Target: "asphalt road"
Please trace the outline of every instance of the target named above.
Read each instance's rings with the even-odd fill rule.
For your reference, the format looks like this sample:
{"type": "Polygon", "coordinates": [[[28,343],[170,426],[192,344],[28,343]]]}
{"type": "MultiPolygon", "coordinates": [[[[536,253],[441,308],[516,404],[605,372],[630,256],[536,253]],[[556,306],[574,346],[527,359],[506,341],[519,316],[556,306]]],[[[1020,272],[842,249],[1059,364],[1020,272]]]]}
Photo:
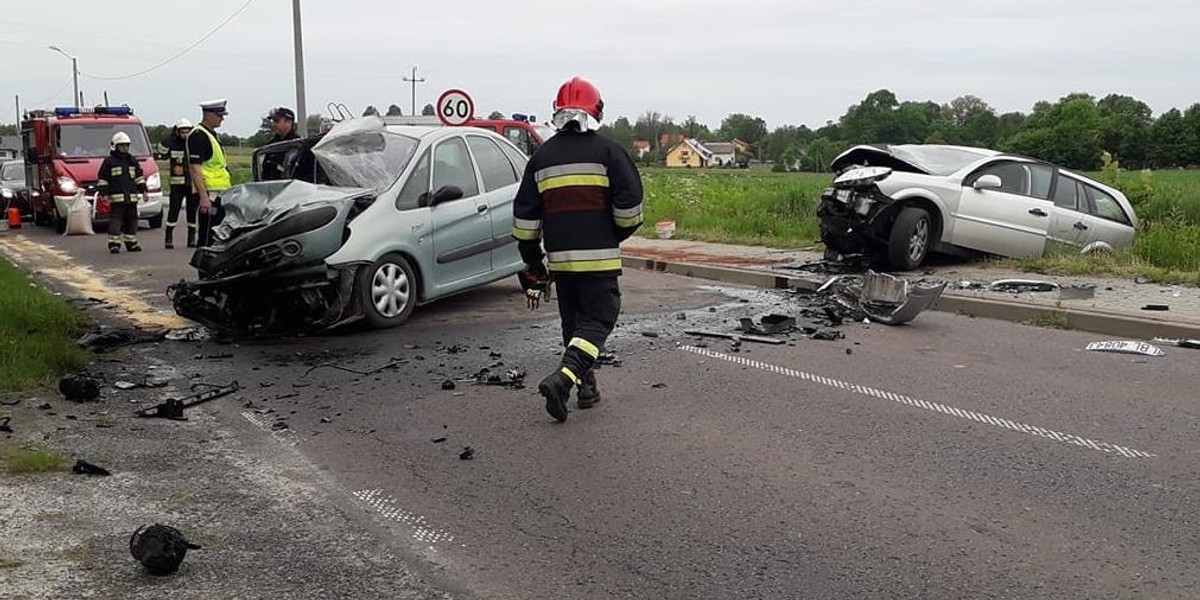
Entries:
{"type": "MultiPolygon", "coordinates": [[[[629,271],[623,279],[627,312],[609,347],[624,363],[599,372],[603,403],[590,411],[573,410],[566,424],[553,423],[535,392],[468,383],[478,370],[527,369],[532,383],[554,366],[559,347],[553,308],[526,312],[515,282],[501,283],[419,309],[410,324],[392,331],[353,330],[318,336],[232,346],[198,345],[198,354],[229,353],[233,358],[204,360],[213,380],[236,379],[255,392],[250,406],[220,416],[243,435],[275,436],[280,452],[299,451],[341,486],[381,540],[408,549],[406,560],[426,561],[451,586],[484,598],[1195,598],[1198,581],[1200,414],[1193,383],[1200,352],[1173,348],[1161,359],[1083,352],[1094,336],[928,312],[904,327],[847,325],[844,340],[824,342],[800,338],[781,346],[705,341],[681,334],[687,327],[731,331],[738,317],[795,310],[798,300],[768,293],[702,287],[702,281],[629,271]],[[459,460],[466,446],[474,450],[473,460],[459,460]]],[[[58,238],[35,229],[31,240],[59,246],[76,261],[158,303],[165,283],[188,275],[186,250],[163,251],[156,231],[141,255],[107,255],[101,238],[58,238]]]]}

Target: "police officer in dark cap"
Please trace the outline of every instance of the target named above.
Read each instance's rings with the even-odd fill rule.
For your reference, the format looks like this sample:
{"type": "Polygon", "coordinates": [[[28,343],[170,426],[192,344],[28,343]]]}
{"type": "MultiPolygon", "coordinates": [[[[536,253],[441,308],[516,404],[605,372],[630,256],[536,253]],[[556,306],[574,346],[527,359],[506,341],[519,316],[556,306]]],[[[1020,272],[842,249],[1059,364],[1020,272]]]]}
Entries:
{"type": "MultiPolygon", "coordinates": [[[[274,134],[268,144],[289,140],[300,139],[295,130],[295,112],[285,107],[279,107],[271,110],[267,118],[271,121],[271,128],[274,134]]],[[[276,180],[285,178],[284,165],[285,152],[268,153],[262,160],[261,180],[276,180]]]]}

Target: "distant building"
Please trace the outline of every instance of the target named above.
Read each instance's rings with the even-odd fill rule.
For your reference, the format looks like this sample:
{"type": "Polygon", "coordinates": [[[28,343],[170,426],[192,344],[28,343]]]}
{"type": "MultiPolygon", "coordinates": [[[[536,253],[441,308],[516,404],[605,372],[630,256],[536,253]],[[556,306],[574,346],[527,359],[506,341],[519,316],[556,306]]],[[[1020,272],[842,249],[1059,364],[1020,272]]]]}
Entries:
{"type": "Polygon", "coordinates": [[[637,140],[632,143],[633,154],[639,159],[650,153],[651,149],[650,141],[646,140],[637,140]]]}
{"type": "Polygon", "coordinates": [[[702,142],[688,137],[672,147],[667,153],[666,166],[676,168],[693,168],[726,167],[736,164],[738,154],[745,151],[740,150],[740,146],[745,146],[744,142],[736,140],[732,142],[702,142]]]}
{"type": "Polygon", "coordinates": [[[22,154],[21,149],[21,141],[19,136],[0,136],[0,160],[9,160],[21,158],[22,154]]]}

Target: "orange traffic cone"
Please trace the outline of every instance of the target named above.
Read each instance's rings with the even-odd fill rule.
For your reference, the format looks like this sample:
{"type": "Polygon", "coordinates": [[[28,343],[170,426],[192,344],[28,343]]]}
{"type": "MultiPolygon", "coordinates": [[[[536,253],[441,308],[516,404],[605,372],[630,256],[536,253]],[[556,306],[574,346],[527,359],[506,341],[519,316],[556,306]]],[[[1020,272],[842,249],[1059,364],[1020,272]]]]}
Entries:
{"type": "Polygon", "coordinates": [[[10,229],[20,229],[22,224],[20,212],[19,208],[15,207],[10,207],[8,210],[8,225],[10,229]]]}

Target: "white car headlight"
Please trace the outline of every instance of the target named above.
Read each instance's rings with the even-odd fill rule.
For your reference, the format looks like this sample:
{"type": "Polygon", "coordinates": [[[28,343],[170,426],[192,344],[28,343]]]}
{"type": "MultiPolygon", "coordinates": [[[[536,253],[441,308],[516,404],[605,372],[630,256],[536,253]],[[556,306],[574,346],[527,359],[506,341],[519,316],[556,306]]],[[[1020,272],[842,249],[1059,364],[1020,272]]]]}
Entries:
{"type": "Polygon", "coordinates": [[[7,188],[0,188],[0,196],[7,199],[11,199],[15,197],[15,193],[11,190],[7,188]]]}
{"type": "Polygon", "coordinates": [[[161,190],[161,179],[159,173],[151,174],[147,179],[146,184],[148,190],[161,190]]]}
{"type": "Polygon", "coordinates": [[[57,185],[64,194],[74,194],[80,190],[75,180],[68,176],[61,176],[57,178],[57,185]]]}

